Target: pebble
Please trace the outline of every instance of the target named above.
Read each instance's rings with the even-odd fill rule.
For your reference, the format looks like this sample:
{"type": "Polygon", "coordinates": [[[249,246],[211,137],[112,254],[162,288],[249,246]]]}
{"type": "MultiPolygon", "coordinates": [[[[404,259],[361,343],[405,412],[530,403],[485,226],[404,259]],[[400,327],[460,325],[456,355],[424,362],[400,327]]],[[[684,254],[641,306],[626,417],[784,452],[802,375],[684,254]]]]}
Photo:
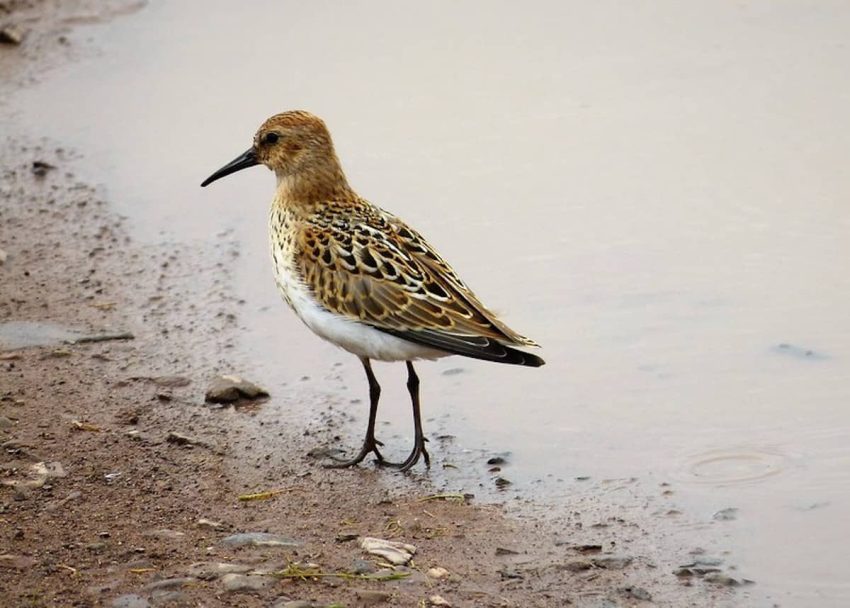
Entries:
{"type": "Polygon", "coordinates": [[[273,534],[261,532],[251,532],[247,533],[239,533],[228,536],[220,541],[221,544],[233,546],[264,546],[287,547],[296,547],[302,544],[297,541],[281,536],[273,534]]]}
{"type": "Polygon", "coordinates": [[[512,481],[500,476],[495,478],[495,484],[498,489],[503,489],[512,484],[512,481]]]}
{"type": "Polygon", "coordinates": [[[577,572],[591,569],[593,567],[593,563],[587,560],[573,560],[559,566],[559,570],[560,569],[566,570],[572,572],[577,572]]]}
{"type": "Polygon", "coordinates": [[[114,598],[110,604],[110,608],[149,608],[150,606],[149,602],[144,598],[135,594],[126,594],[114,598]]]}
{"type": "Polygon", "coordinates": [[[161,579],[163,580],[154,581],[144,586],[143,590],[148,592],[153,591],[178,589],[184,586],[196,583],[198,579],[191,577],[177,577],[179,578],[161,579]]]}
{"type": "Polygon", "coordinates": [[[591,560],[592,564],[597,567],[612,570],[616,570],[623,569],[633,562],[633,557],[621,556],[601,556],[591,560]]]}
{"type": "Polygon", "coordinates": [[[11,428],[9,427],[15,426],[15,422],[9,418],[4,416],[0,416],[0,429],[11,428]]]}
{"type": "Polygon", "coordinates": [[[180,591],[174,590],[161,589],[151,593],[151,601],[154,606],[186,606],[188,603],[188,599],[187,595],[180,591]]]}
{"type": "Polygon", "coordinates": [[[56,167],[44,161],[36,160],[31,164],[31,170],[34,175],[38,177],[43,177],[51,170],[55,169],[56,167]]]}
{"type": "Polygon", "coordinates": [[[203,442],[199,440],[177,432],[172,431],[167,434],[166,442],[176,445],[187,446],[206,446],[203,442]]]}
{"type": "Polygon", "coordinates": [[[431,567],[427,572],[427,576],[431,578],[438,579],[444,578],[444,577],[448,576],[449,572],[448,570],[442,567],[431,567]]]}
{"type": "Polygon", "coordinates": [[[382,557],[394,565],[404,565],[410,562],[416,551],[416,547],[412,545],[396,541],[392,541],[371,537],[362,537],[359,542],[360,546],[368,553],[382,557]]]}
{"type": "Polygon", "coordinates": [[[233,592],[253,592],[260,591],[275,582],[275,578],[268,576],[251,576],[243,574],[233,573],[228,573],[221,577],[222,583],[226,591],[233,592]]]}
{"type": "Polygon", "coordinates": [[[222,375],[214,378],[205,395],[205,401],[213,403],[231,403],[243,398],[251,400],[270,396],[267,390],[240,377],[235,375],[222,375]]]}
{"type": "Polygon", "coordinates": [[[718,511],[713,514],[713,519],[719,521],[732,521],[737,519],[738,509],[729,507],[718,511]]]}
{"type": "Polygon", "coordinates": [[[3,265],[6,261],[8,257],[8,256],[7,252],[2,249],[0,249],[0,265],[3,265]]]}
{"type": "Polygon", "coordinates": [[[218,562],[198,562],[193,564],[186,570],[189,576],[204,580],[212,580],[220,577],[226,574],[234,573],[241,574],[248,572],[252,569],[251,566],[239,564],[218,562]]]}
{"type": "Polygon", "coordinates": [[[355,559],[352,564],[352,573],[360,575],[367,574],[372,574],[377,570],[375,566],[370,562],[366,560],[362,559],[355,559]]]}
{"type": "Polygon", "coordinates": [[[704,581],[723,586],[737,586],[741,585],[741,582],[721,572],[708,572],[703,578],[704,581]]]}
{"type": "Polygon", "coordinates": [[[651,601],[652,597],[650,593],[645,589],[641,587],[627,586],[620,589],[621,593],[626,597],[644,601],[651,601]]]}
{"type": "Polygon", "coordinates": [[[23,40],[23,34],[15,25],[8,25],[0,29],[0,43],[12,45],[20,45],[23,40]]]}
{"type": "Polygon", "coordinates": [[[200,528],[206,528],[216,530],[223,528],[224,524],[220,522],[214,520],[203,518],[199,518],[196,523],[196,526],[200,528]]]}
{"type": "Polygon", "coordinates": [[[429,605],[439,607],[451,608],[451,604],[446,600],[442,597],[438,595],[433,595],[429,597],[429,605]]]}

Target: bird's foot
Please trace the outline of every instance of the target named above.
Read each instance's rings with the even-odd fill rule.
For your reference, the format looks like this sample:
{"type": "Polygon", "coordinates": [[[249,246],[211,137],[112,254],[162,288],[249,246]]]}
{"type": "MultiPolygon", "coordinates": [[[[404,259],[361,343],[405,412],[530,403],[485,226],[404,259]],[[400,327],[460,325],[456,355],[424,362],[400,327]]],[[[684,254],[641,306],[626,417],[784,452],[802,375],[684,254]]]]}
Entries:
{"type": "Polygon", "coordinates": [[[383,443],[373,438],[367,438],[364,442],[359,453],[351,459],[347,460],[342,460],[338,462],[330,463],[324,465],[325,468],[346,468],[357,465],[361,462],[371,453],[375,455],[377,464],[381,466],[395,466],[395,464],[387,462],[380,452],[377,446],[383,446],[383,443]]]}
{"type": "Polygon", "coordinates": [[[416,440],[412,451],[406,460],[398,466],[399,470],[402,472],[407,472],[419,461],[420,457],[424,460],[426,467],[430,469],[430,457],[426,449],[425,444],[428,440],[427,438],[423,437],[416,440]]]}

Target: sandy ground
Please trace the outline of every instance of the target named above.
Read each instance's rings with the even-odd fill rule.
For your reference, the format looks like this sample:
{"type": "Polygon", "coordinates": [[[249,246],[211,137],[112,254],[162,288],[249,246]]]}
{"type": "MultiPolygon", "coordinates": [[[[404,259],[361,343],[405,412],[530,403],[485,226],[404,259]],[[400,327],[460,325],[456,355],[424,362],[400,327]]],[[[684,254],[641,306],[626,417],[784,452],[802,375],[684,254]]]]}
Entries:
{"type": "MultiPolygon", "coordinates": [[[[741,605],[720,576],[712,585],[698,576],[675,576],[673,567],[688,555],[664,555],[662,532],[595,502],[567,507],[560,519],[511,518],[498,506],[479,505],[474,499],[436,497],[426,475],[403,476],[369,466],[349,471],[325,470],[307,452],[334,442],[336,427],[345,421],[330,411],[320,425],[281,421],[264,439],[285,446],[283,458],[270,459],[252,438],[239,437],[238,419],[255,415],[264,405],[212,408],[203,400],[212,376],[233,371],[228,355],[242,303],[226,286],[232,250],[220,247],[202,251],[172,242],[144,248],[134,244],[130,228],[97,190],[79,181],[63,167],[81,151],[67,151],[32,134],[32,139],[3,139],[0,194],[0,324],[20,323],[18,335],[34,339],[53,332],[40,346],[0,349],[0,599],[2,606],[485,606],[694,606],[741,605]],[[364,536],[401,541],[417,547],[412,563],[394,567],[358,546],[364,536]],[[277,545],[232,545],[236,533],[271,533],[277,545]],[[110,339],[80,343],[62,341],[61,327],[110,339]],[[242,495],[269,491],[255,500],[239,500],[242,495]],[[111,339],[128,331],[133,338],[111,339]]],[[[0,24],[17,23],[25,33],[23,45],[0,47],[3,81],[21,87],[86,50],[69,45],[64,33],[76,22],[128,14],[134,3],[42,2],[0,2],[0,24]]]]}

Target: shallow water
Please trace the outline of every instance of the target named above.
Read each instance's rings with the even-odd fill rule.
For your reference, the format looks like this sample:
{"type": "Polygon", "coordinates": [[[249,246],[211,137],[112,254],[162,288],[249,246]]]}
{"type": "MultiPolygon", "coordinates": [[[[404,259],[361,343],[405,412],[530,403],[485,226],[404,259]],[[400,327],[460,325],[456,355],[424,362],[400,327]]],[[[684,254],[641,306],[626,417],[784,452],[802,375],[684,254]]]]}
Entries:
{"type": "MultiPolygon", "coordinates": [[[[328,121],[350,181],[360,193],[420,228],[493,309],[517,329],[543,343],[546,368],[516,370],[457,358],[420,366],[429,433],[451,433],[470,456],[510,451],[508,477],[540,499],[569,504],[570,494],[550,478],[638,478],[648,483],[670,482],[678,503],[708,522],[719,509],[736,508],[735,520],[716,523],[742,575],[757,581],[759,592],[786,605],[844,606],[850,599],[850,573],[845,548],[850,539],[850,314],[848,175],[850,12],[844,3],[545,3],[530,12],[513,3],[284,3],[267,0],[234,8],[226,1],[153,4],[132,17],[75,31],[94,38],[102,53],[56,73],[14,100],[18,128],[86,151],[77,175],[101,183],[144,240],[240,241],[232,288],[245,298],[241,352],[248,375],[283,396],[304,375],[312,376],[313,388],[351,406],[358,417],[343,440],[354,448],[365,423],[366,386],[357,360],[314,338],[278,300],[267,261],[265,219],[274,181],[262,168],[242,173],[201,191],[199,181],[249,146],[254,129],[270,114],[289,108],[308,108],[328,121]]],[[[400,457],[411,439],[403,366],[379,365],[388,448],[400,457]]],[[[298,407],[283,398],[269,407],[298,407]]]]}

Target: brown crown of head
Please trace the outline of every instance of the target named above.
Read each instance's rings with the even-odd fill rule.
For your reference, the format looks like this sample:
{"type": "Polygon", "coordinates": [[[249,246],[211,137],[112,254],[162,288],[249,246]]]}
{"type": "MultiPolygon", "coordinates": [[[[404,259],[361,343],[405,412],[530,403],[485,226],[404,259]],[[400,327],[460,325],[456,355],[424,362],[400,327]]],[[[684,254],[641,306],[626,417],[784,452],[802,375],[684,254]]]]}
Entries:
{"type": "Polygon", "coordinates": [[[287,111],[273,116],[264,122],[255,135],[253,146],[257,161],[280,174],[290,174],[307,170],[314,166],[318,168],[330,161],[335,163],[335,154],[329,131],[322,120],[316,116],[304,111],[287,111]]]}

